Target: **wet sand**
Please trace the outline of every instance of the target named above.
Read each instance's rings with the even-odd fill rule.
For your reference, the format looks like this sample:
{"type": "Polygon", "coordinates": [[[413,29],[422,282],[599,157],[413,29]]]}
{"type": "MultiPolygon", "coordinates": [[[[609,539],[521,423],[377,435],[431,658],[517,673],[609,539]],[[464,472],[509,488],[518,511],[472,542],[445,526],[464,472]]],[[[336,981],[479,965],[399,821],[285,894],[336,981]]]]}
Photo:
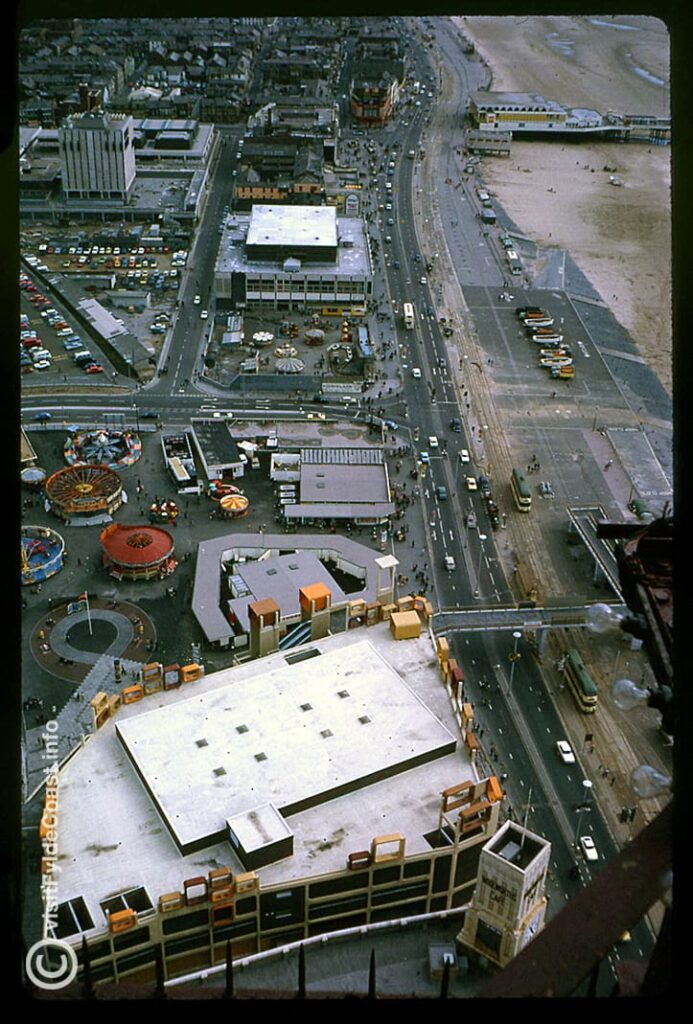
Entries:
{"type": "MultiPolygon", "coordinates": [[[[671,147],[587,141],[520,142],[513,140],[510,158],[483,158],[482,176],[520,230],[543,246],[566,249],[629,333],[667,391],[671,392],[671,147]],[[618,188],[608,182],[610,174],[617,173],[624,183],[618,188]]],[[[665,24],[654,18],[518,17],[471,17],[453,19],[473,41],[493,73],[491,91],[535,92],[566,106],[624,113],[669,114],[669,38],[665,24]]]]}

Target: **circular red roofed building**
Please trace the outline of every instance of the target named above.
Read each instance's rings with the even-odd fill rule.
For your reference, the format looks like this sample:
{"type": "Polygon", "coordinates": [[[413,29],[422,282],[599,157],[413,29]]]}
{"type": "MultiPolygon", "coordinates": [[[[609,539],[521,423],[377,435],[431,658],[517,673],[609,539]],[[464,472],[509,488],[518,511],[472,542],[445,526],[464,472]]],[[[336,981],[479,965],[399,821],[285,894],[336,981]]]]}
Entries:
{"type": "Polygon", "coordinates": [[[153,526],[129,526],[113,523],[104,529],[100,535],[103,565],[113,578],[136,580],[162,578],[173,572],[177,564],[174,554],[174,539],[166,530],[153,526]]]}

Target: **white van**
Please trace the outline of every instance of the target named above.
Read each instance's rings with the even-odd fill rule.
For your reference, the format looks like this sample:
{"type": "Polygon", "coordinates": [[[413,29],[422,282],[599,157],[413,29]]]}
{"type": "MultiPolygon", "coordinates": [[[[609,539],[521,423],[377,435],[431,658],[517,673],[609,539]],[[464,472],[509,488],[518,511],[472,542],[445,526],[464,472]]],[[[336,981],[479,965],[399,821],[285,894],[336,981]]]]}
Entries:
{"type": "Polygon", "coordinates": [[[452,556],[448,555],[444,559],[444,564],[445,568],[448,572],[452,572],[456,569],[456,565],[455,560],[452,556]]]}

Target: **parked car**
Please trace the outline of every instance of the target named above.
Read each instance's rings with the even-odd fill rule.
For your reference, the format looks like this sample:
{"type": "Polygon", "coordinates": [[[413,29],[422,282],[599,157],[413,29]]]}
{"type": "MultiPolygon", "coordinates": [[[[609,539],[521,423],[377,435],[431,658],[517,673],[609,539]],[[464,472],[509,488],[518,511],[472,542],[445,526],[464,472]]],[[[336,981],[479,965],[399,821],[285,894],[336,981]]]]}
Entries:
{"type": "Polygon", "coordinates": [[[99,364],[93,363],[86,366],[85,372],[88,374],[92,374],[103,373],[103,367],[99,364]]]}
{"type": "Polygon", "coordinates": [[[43,359],[37,361],[33,363],[33,368],[37,370],[44,370],[50,368],[52,364],[51,364],[50,360],[43,359]]]}

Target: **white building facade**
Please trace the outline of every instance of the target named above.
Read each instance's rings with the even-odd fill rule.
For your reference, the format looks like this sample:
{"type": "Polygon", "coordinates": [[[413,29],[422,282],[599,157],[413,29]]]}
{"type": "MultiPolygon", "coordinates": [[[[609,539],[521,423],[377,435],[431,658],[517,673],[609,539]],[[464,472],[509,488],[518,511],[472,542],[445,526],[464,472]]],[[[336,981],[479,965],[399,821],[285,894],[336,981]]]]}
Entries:
{"type": "Polygon", "coordinates": [[[127,199],[135,182],[136,168],[134,145],[133,119],[128,115],[91,112],[69,118],[66,125],[59,130],[59,148],[64,192],[67,198],[92,199],[127,199]]]}

